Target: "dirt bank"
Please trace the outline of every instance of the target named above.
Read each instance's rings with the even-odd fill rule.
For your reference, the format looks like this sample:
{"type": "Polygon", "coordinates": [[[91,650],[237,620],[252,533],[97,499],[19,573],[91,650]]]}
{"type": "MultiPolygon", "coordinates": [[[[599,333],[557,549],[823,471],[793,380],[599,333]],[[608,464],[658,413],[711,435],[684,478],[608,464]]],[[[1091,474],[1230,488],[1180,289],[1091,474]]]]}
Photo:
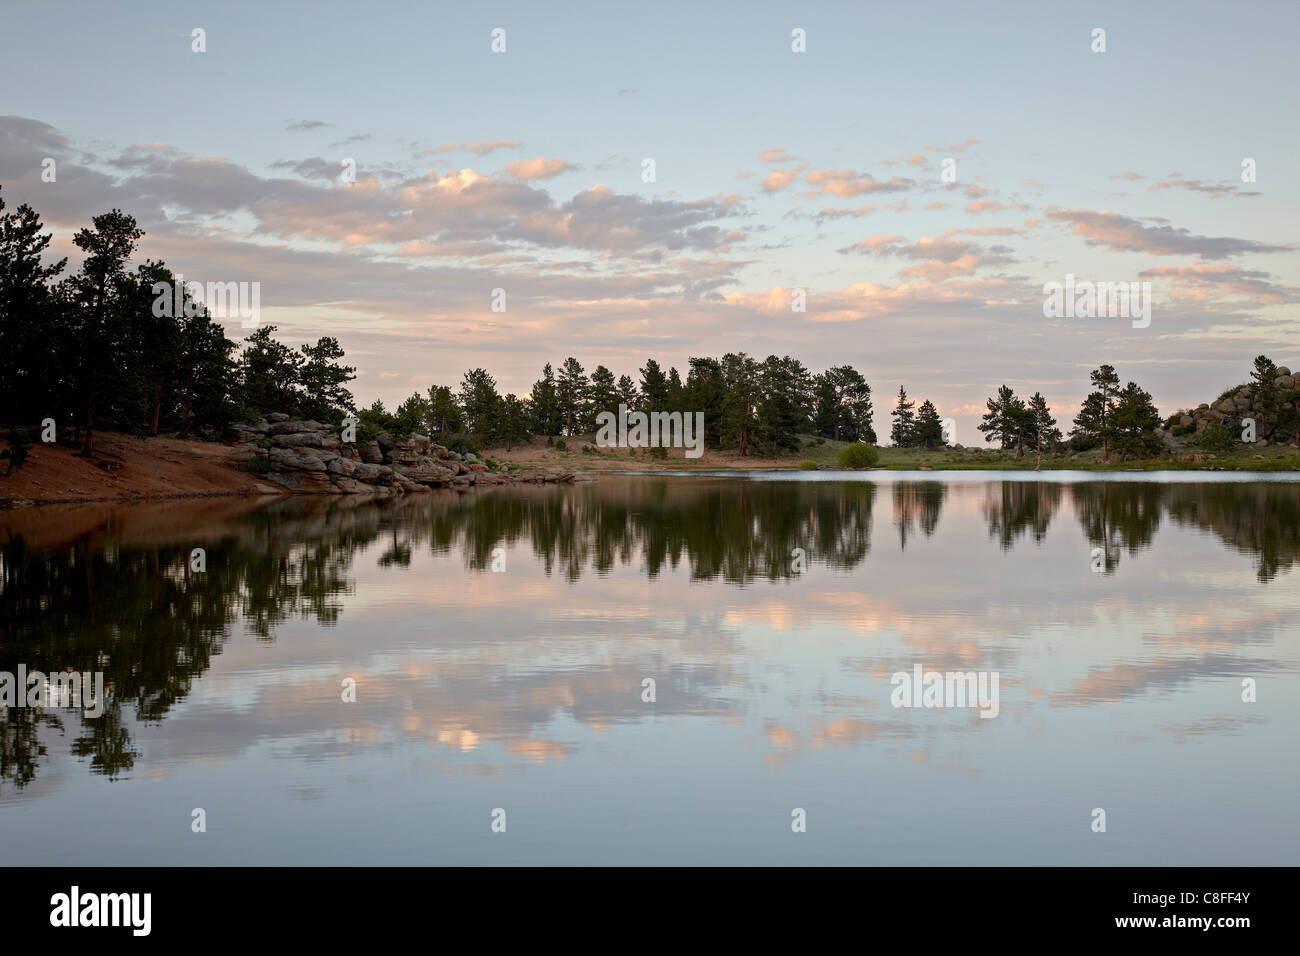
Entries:
{"type": "Polygon", "coordinates": [[[80,458],[75,448],[56,444],[37,443],[31,447],[26,463],[6,477],[3,472],[7,464],[0,466],[0,505],[13,507],[36,503],[175,498],[184,497],[285,494],[285,490],[262,481],[241,467],[246,454],[222,444],[164,438],[138,438],[109,433],[96,434],[95,459],[80,458]]]}

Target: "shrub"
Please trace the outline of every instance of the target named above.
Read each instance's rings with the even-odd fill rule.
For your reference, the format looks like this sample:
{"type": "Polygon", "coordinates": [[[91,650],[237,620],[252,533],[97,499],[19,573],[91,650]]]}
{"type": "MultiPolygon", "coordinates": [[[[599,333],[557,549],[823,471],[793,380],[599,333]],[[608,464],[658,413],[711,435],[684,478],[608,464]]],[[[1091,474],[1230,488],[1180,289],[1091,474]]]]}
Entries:
{"type": "Polygon", "coordinates": [[[663,460],[668,458],[667,448],[662,446],[650,447],[649,453],[652,458],[663,460]]]}
{"type": "Polygon", "coordinates": [[[1206,451],[1218,454],[1228,454],[1232,452],[1236,443],[1236,434],[1221,422],[1212,422],[1206,429],[1200,443],[1201,448],[1206,451]]]}
{"type": "Polygon", "coordinates": [[[266,474],[272,470],[271,463],[268,457],[260,456],[255,456],[247,462],[248,471],[254,474],[266,474]]]}
{"type": "Polygon", "coordinates": [[[1195,423],[1184,425],[1175,425],[1172,430],[1172,436],[1180,437],[1192,434],[1196,432],[1196,427],[1195,423]]]}
{"type": "Polygon", "coordinates": [[[873,467],[878,463],[879,453],[877,447],[864,443],[857,443],[844,447],[839,453],[838,462],[841,468],[856,468],[873,467]]]}
{"type": "Polygon", "coordinates": [[[7,459],[6,475],[10,474],[15,466],[21,468],[27,459],[32,445],[31,435],[25,430],[13,429],[8,432],[6,439],[9,448],[0,454],[0,458],[7,459]]]}
{"type": "Polygon", "coordinates": [[[799,469],[805,471],[818,469],[817,463],[811,460],[804,460],[799,465],[799,469]]]}
{"type": "Polygon", "coordinates": [[[567,451],[567,444],[564,438],[560,438],[555,441],[554,446],[556,450],[563,451],[567,451]]]}

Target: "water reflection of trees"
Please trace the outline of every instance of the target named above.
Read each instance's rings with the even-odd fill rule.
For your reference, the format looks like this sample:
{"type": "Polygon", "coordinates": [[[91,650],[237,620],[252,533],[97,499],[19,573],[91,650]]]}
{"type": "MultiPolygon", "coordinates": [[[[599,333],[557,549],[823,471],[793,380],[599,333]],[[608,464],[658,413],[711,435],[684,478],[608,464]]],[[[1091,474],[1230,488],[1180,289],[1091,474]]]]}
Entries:
{"type": "Polygon", "coordinates": [[[983,512],[988,525],[990,538],[998,540],[1002,551],[1009,551],[1014,543],[1028,531],[1032,532],[1033,541],[1038,544],[1045,539],[1047,530],[1061,503],[1063,486],[1057,483],[1012,481],[987,486],[983,512]]]}
{"type": "Polygon", "coordinates": [[[934,533],[943,504],[948,493],[948,484],[931,480],[930,482],[899,482],[893,486],[893,520],[899,536],[900,550],[906,548],[907,540],[917,528],[927,539],[934,533]]]}
{"type": "MultiPolygon", "coordinates": [[[[807,565],[852,570],[868,556],[877,486],[870,482],[743,482],[663,479],[609,479],[579,487],[525,486],[466,495],[447,492],[385,501],[294,499],[263,506],[243,501],[96,507],[68,512],[43,508],[0,515],[0,670],[103,672],[107,700],[102,717],[83,721],[79,711],[26,708],[0,709],[0,783],[29,784],[48,752],[41,736],[72,734],[71,749],[96,772],[116,776],[135,765],[129,722],[160,721],[183,700],[238,624],[260,640],[271,640],[280,624],[296,616],[329,625],[342,615],[358,555],[367,548],[381,567],[409,567],[417,553],[458,554],[469,571],[488,571],[496,548],[529,549],[546,573],[567,581],[630,567],[652,579],[683,566],[694,581],[720,580],[737,587],[794,576],[793,549],[803,548],[807,565]],[[191,548],[205,548],[206,571],[190,571],[191,548]]],[[[1071,485],[1017,481],[991,484],[984,489],[983,515],[991,537],[1005,551],[1027,538],[1042,542],[1067,492],[1087,541],[1105,551],[1107,569],[1116,570],[1120,555],[1148,549],[1165,513],[1178,525],[1202,529],[1255,560],[1261,583],[1292,567],[1300,551],[1300,483],[1184,484],[1089,482],[1071,485]]],[[[894,484],[890,493],[900,549],[916,534],[934,535],[950,486],[936,481],[894,484]]]]}

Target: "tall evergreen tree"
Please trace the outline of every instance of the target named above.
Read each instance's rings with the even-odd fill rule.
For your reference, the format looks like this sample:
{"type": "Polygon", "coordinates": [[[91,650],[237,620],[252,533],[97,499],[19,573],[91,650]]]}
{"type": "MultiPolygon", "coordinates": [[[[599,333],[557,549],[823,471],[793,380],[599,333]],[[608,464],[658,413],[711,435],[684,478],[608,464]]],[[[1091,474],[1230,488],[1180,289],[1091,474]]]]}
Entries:
{"type": "Polygon", "coordinates": [[[891,412],[891,417],[893,421],[891,429],[891,441],[895,447],[909,447],[914,444],[915,420],[915,403],[909,400],[904,387],[900,385],[895,407],[891,412]]]}
{"type": "Polygon", "coordinates": [[[1041,469],[1042,448],[1046,445],[1050,451],[1058,445],[1062,437],[1060,430],[1056,428],[1056,420],[1052,415],[1044,397],[1037,390],[1028,402],[1028,411],[1033,419],[1033,433],[1035,442],[1036,460],[1035,470],[1041,469]]]}
{"type": "Polygon", "coordinates": [[[561,367],[557,383],[557,403],[566,434],[574,435],[578,426],[583,420],[587,400],[588,382],[582,365],[574,357],[568,357],[561,367]]]}
{"type": "Polygon", "coordinates": [[[656,360],[648,359],[645,366],[640,369],[641,381],[642,409],[646,411],[662,411],[669,410],[669,386],[667,378],[656,360]]]}
{"type": "Polygon", "coordinates": [[[135,251],[136,243],[144,234],[133,217],[115,209],[92,219],[92,228],[78,230],[72,241],[85,255],[80,271],[70,281],[71,295],[78,308],[72,334],[76,342],[78,391],[84,409],[82,455],[92,455],[97,406],[103,395],[110,395],[124,368],[120,360],[128,343],[130,324],[125,299],[133,287],[125,271],[125,264],[135,251]]]}
{"type": "Polygon", "coordinates": [[[533,384],[529,407],[531,418],[531,431],[535,434],[546,436],[555,436],[560,434],[563,426],[563,420],[559,406],[556,380],[550,363],[546,363],[543,369],[542,378],[533,384]]]}
{"type": "Polygon", "coordinates": [[[947,443],[943,433],[942,421],[936,408],[929,399],[923,401],[917,412],[913,433],[913,443],[928,450],[936,449],[947,443]]]}

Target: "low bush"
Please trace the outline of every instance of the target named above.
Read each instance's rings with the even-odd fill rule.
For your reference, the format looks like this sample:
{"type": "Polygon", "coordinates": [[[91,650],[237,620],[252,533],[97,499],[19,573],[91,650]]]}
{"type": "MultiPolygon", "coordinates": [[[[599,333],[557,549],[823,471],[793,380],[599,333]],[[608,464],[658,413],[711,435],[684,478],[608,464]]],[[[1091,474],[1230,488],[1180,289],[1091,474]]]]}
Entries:
{"type": "Polygon", "coordinates": [[[876,447],[865,443],[855,443],[844,448],[839,452],[838,461],[841,468],[862,468],[875,466],[879,459],[879,452],[876,447]]]}

